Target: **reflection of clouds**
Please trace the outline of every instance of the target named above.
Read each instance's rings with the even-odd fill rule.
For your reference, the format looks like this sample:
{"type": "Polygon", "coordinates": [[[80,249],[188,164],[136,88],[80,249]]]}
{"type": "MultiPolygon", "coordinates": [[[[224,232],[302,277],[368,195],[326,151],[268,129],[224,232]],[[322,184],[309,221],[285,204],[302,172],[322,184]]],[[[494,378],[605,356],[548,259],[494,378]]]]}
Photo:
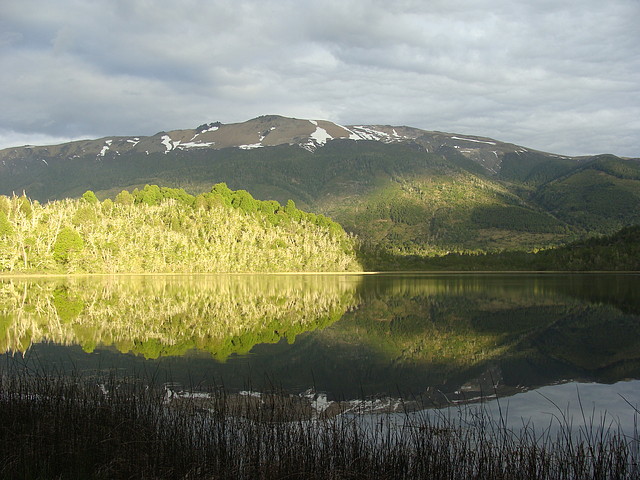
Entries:
{"type": "MultiPolygon", "coordinates": [[[[610,385],[604,384],[572,382],[542,387],[534,390],[518,394],[508,398],[488,401],[482,407],[496,420],[506,418],[508,428],[516,430],[527,424],[534,427],[537,433],[549,427],[552,434],[557,433],[561,427],[571,426],[572,432],[577,435],[581,430],[603,426],[614,430],[619,427],[627,434],[632,434],[638,414],[635,410],[640,410],[640,380],[618,382],[610,385]]],[[[482,408],[475,405],[471,405],[467,408],[482,408]]]]}
{"type": "MultiPolygon", "coordinates": [[[[534,438],[541,443],[562,444],[570,439],[575,443],[583,442],[592,446],[601,440],[604,444],[620,433],[637,444],[638,440],[637,424],[640,419],[640,379],[609,384],[602,384],[573,382],[547,386],[498,400],[492,399],[480,404],[463,404],[441,409],[429,409],[407,414],[391,414],[386,418],[389,423],[401,429],[430,422],[435,426],[449,425],[485,435],[485,439],[501,439],[505,427],[518,439],[528,441],[534,438]]],[[[380,417],[375,415],[365,415],[360,420],[363,426],[374,427],[376,422],[381,422],[380,417]]]]}

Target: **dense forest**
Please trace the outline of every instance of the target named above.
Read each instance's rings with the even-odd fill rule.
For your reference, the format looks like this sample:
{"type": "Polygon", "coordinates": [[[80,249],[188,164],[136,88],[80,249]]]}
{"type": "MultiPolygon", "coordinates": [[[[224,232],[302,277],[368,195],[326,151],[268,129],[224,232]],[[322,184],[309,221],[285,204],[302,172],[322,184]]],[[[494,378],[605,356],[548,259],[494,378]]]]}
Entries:
{"type": "Polygon", "coordinates": [[[596,236],[557,247],[529,252],[507,250],[495,252],[456,252],[445,255],[428,257],[408,256],[394,256],[381,249],[373,250],[361,255],[365,260],[365,267],[369,264],[375,264],[383,270],[424,270],[505,271],[511,270],[532,271],[640,271],[640,225],[623,228],[612,235],[596,236]]]}
{"type": "MultiPolygon", "coordinates": [[[[640,270],[640,226],[627,227],[612,235],[595,237],[558,247],[531,251],[511,250],[490,251],[486,250],[460,251],[437,255],[409,255],[405,252],[393,253],[384,242],[377,244],[366,236],[360,239],[347,234],[341,225],[320,214],[307,213],[297,208],[291,199],[283,206],[276,200],[259,201],[245,190],[232,190],[224,183],[218,183],[208,192],[192,195],[181,189],[149,185],[131,192],[123,190],[114,197],[100,201],[91,190],[78,199],[64,199],[41,204],[24,196],[0,196],[0,272],[23,273],[136,273],[147,272],[170,273],[321,271],[396,270],[565,270],[582,271],[605,270],[640,270]]],[[[492,222],[519,219],[527,225],[535,223],[517,207],[512,207],[511,217],[504,215],[504,211],[476,210],[476,221],[492,222]]],[[[393,214],[395,205],[391,202],[388,207],[393,214]]]]}
{"type": "Polygon", "coordinates": [[[114,273],[158,272],[169,273],[311,271],[341,271],[361,269],[356,259],[353,239],[346,234],[340,225],[323,216],[300,211],[291,200],[284,206],[276,201],[260,201],[244,190],[233,191],[223,183],[218,183],[208,192],[193,196],[181,189],[163,188],[153,185],[131,191],[122,190],[115,198],[100,202],[92,191],[88,191],[79,199],[66,199],[42,204],[24,196],[0,197],[0,271],[38,273],[114,273]]]}

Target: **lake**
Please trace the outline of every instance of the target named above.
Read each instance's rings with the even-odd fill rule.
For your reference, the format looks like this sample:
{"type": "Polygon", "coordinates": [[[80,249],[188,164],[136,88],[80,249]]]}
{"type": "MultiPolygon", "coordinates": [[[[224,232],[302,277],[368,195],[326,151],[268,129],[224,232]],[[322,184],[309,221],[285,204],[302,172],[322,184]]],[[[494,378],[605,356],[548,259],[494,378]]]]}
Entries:
{"type": "Polygon", "coordinates": [[[48,372],[70,372],[99,377],[115,373],[196,389],[218,385],[232,392],[280,388],[292,393],[321,392],[327,401],[385,397],[419,399],[423,405],[439,407],[496,395],[511,407],[510,416],[547,419],[565,408],[610,415],[624,423],[632,422],[640,397],[640,274],[403,274],[137,276],[7,277],[0,278],[0,346],[6,359],[2,362],[48,372]]]}

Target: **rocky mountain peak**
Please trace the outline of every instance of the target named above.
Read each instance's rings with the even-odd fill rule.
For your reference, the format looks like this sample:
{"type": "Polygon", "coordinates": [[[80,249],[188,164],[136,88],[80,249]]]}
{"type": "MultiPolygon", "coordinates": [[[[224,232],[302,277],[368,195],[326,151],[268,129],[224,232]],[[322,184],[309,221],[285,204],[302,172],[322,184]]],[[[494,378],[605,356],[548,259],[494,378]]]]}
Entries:
{"type": "Polygon", "coordinates": [[[313,152],[334,140],[371,141],[386,143],[398,143],[409,142],[431,153],[444,152],[450,155],[456,154],[476,162],[489,174],[498,174],[505,154],[523,154],[529,151],[525,148],[484,137],[424,130],[406,126],[376,125],[355,125],[343,126],[330,121],[292,118],[278,115],[264,115],[239,123],[226,124],[216,121],[200,125],[196,128],[161,132],[151,136],[107,137],[100,139],[78,141],[60,145],[35,147],[29,146],[11,148],[0,151],[0,166],[15,162],[23,162],[28,159],[46,162],[53,157],[57,159],[93,156],[98,159],[128,153],[149,155],[155,153],[209,149],[217,150],[231,148],[247,150],[284,145],[291,145],[313,152]]]}

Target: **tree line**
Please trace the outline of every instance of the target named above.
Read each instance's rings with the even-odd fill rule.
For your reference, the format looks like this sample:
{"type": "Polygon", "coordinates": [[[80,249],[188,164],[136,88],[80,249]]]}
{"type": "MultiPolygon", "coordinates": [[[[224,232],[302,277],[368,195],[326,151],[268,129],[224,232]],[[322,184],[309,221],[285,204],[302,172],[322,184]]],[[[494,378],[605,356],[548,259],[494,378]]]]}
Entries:
{"type": "Polygon", "coordinates": [[[335,222],[324,216],[299,210],[291,200],[284,206],[276,201],[259,201],[244,190],[233,191],[220,182],[209,191],[193,196],[183,190],[149,185],[131,192],[124,190],[111,199],[100,201],[92,191],[88,191],[79,199],[65,199],[42,204],[25,196],[0,197],[0,272],[50,273],[231,272],[321,271],[359,270],[353,239],[335,222]]]}
{"type": "Polygon", "coordinates": [[[381,249],[376,250],[370,246],[366,254],[361,252],[361,257],[366,259],[365,267],[373,263],[379,268],[389,270],[412,270],[499,271],[640,271],[640,225],[626,227],[611,235],[593,237],[553,248],[535,250],[528,252],[509,250],[496,252],[468,251],[453,252],[438,256],[395,256],[381,249]]]}

